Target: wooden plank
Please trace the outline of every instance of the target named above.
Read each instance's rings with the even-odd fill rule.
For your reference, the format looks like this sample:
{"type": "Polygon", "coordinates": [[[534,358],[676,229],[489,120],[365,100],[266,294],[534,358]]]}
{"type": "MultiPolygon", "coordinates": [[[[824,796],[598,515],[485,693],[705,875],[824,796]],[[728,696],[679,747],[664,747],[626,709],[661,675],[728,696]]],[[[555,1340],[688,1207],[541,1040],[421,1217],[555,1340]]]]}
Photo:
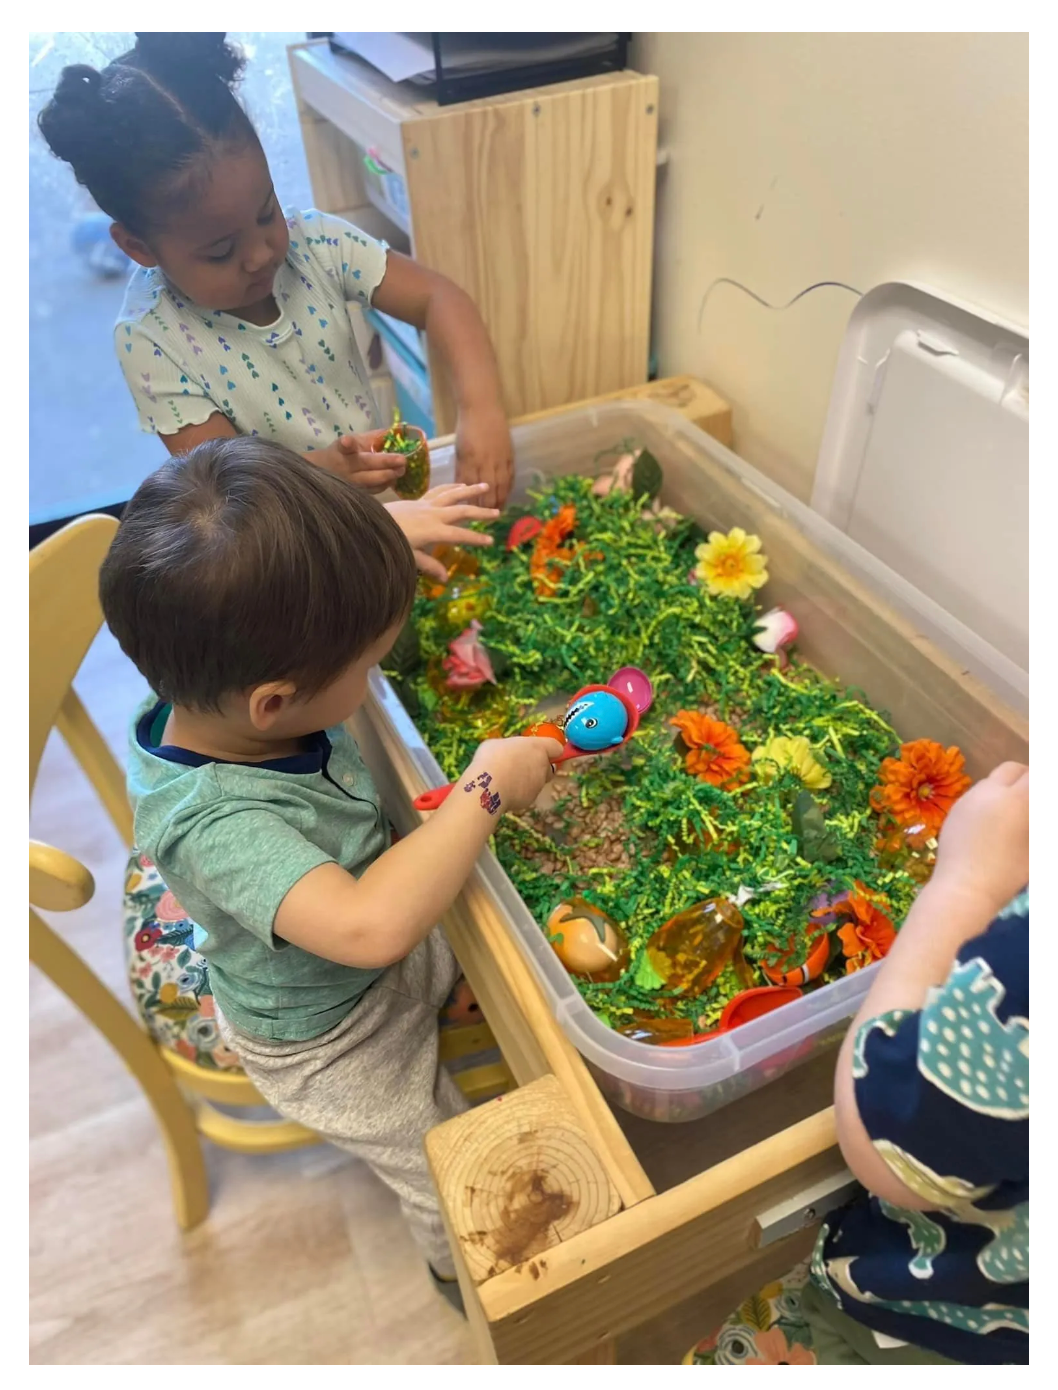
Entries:
{"type": "Polygon", "coordinates": [[[509,1091],[513,1085],[513,1079],[509,1070],[503,1060],[454,1073],[453,1078],[463,1095],[471,1102],[483,1101],[509,1091]]]}
{"type": "Polygon", "coordinates": [[[323,42],[292,46],[289,53],[293,84],[299,102],[335,127],[364,151],[375,150],[386,165],[397,172],[404,173],[401,124],[413,110],[394,100],[391,94],[399,89],[367,65],[338,59],[323,42]]]}
{"type": "Polygon", "coordinates": [[[549,1076],[438,1126],[425,1137],[431,1171],[471,1280],[477,1285],[528,1261],[528,1278],[539,1278],[537,1263],[545,1252],[614,1215],[621,1207],[620,1198],[558,1080],[549,1076]]]}
{"type": "Polygon", "coordinates": [[[586,401],[578,401],[557,409],[534,412],[511,421],[512,425],[523,425],[549,418],[565,409],[570,410],[599,405],[618,400],[646,400],[675,409],[716,440],[727,447],[732,447],[732,413],[730,405],[711,388],[690,376],[684,375],[650,381],[638,386],[595,396],[586,401]]]}
{"type": "MultiPolygon", "coordinates": [[[[657,79],[624,72],[599,85],[569,84],[513,95],[504,103],[471,103],[441,110],[402,125],[413,242],[417,259],[463,286],[478,305],[496,347],[508,414],[516,416],[644,382],[647,371],[655,180],[657,79]]],[[[431,352],[436,418],[441,433],[453,427],[454,409],[431,352]]]]}
{"type": "MultiPolygon", "coordinates": [[[[479,1295],[499,1362],[506,1364],[559,1364],[646,1321],[700,1289],[704,1289],[754,1263],[759,1253],[754,1243],[754,1220],[757,1212],[804,1189],[843,1165],[834,1137],[832,1111],[811,1117],[670,1191],[638,1204],[548,1250],[543,1256],[497,1275],[480,1286],[479,1295]]],[[[769,1246],[778,1264],[793,1265],[804,1251],[804,1231],[769,1246]]]]}
{"type": "Polygon", "coordinates": [[[816,1235],[815,1227],[799,1232],[799,1241],[791,1237],[781,1248],[767,1247],[748,1263],[735,1272],[667,1309],[663,1313],[620,1337],[617,1342],[616,1360],[621,1365],[677,1365],[693,1346],[716,1330],[744,1299],[787,1274],[792,1267],[810,1254],[816,1235]]]}
{"type": "MultiPolygon", "coordinates": [[[[498,913],[477,868],[444,920],[446,934],[519,1086],[550,1073],[558,1078],[626,1206],[651,1196],[654,1189],[578,1052],[568,1041],[553,1016],[544,993],[505,922],[498,913]]],[[[411,810],[410,801],[426,788],[405,747],[370,700],[349,723],[367,767],[380,786],[398,779],[405,805],[387,807],[402,833],[422,821],[420,814],[411,810]]]]}
{"type": "Polygon", "coordinates": [[[442,1062],[454,1061],[463,1057],[492,1050],[497,1047],[496,1039],[487,1023],[483,1022],[475,1025],[454,1026],[442,1024],[439,1039],[439,1057],[442,1062]]]}

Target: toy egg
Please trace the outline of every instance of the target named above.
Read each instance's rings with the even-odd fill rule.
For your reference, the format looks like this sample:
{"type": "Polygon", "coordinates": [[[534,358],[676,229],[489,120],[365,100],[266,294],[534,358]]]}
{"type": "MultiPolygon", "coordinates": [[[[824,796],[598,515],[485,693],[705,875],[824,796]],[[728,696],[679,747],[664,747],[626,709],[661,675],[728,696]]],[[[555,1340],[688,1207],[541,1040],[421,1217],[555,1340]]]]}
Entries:
{"type": "Polygon", "coordinates": [[[651,966],[664,982],[664,989],[688,996],[698,996],[716,980],[728,964],[734,965],[737,976],[751,984],[750,973],[742,956],[741,943],[744,921],[736,905],[730,899],[718,898],[703,901],[674,916],[656,931],[647,942],[646,949],[651,966]]]}
{"type": "Polygon", "coordinates": [[[551,913],[546,924],[546,932],[552,948],[566,969],[572,974],[586,977],[598,982],[612,982],[621,977],[628,963],[628,947],[623,931],[607,914],[583,898],[578,896],[568,901],[560,902],[551,913]]]}
{"type": "Polygon", "coordinates": [[[453,628],[462,629],[469,625],[475,618],[479,619],[489,610],[489,600],[478,583],[454,584],[449,591],[450,597],[444,608],[445,621],[453,628]]]}
{"type": "Polygon", "coordinates": [[[667,1044],[678,1041],[691,1041],[694,1037],[694,1025],[690,1019],[675,1017],[651,1017],[633,1009],[631,1021],[618,1026],[617,1030],[620,1034],[633,1040],[652,1045],[667,1044]]]}
{"type": "Polygon", "coordinates": [[[629,719],[628,711],[623,702],[617,695],[604,691],[594,691],[575,700],[566,714],[564,724],[565,736],[573,747],[588,752],[596,752],[619,745],[623,740],[628,729],[629,719]]]}
{"type": "Polygon", "coordinates": [[[552,722],[544,721],[529,726],[525,731],[525,736],[547,737],[555,740],[560,743],[565,743],[565,735],[563,729],[558,725],[552,722]]]}
{"type": "Polygon", "coordinates": [[[443,584],[434,579],[428,581],[425,586],[426,596],[431,599],[437,599],[444,593],[448,584],[457,579],[467,580],[475,578],[479,575],[480,566],[478,558],[470,552],[460,547],[447,544],[440,544],[434,548],[433,557],[445,567],[447,577],[443,584]]]}
{"type": "Polygon", "coordinates": [[[902,869],[915,882],[922,885],[931,877],[936,862],[937,840],[922,823],[906,828],[888,819],[880,833],[875,845],[879,866],[888,871],[902,869]]]}

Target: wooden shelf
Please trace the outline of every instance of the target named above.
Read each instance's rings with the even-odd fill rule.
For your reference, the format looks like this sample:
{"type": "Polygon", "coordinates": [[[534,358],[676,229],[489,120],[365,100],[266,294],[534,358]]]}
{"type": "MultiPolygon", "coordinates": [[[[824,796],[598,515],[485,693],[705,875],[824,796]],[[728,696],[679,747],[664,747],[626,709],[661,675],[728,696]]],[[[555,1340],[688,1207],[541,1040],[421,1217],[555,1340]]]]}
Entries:
{"type": "MultiPolygon", "coordinates": [[[[363,154],[369,152],[405,181],[411,253],[422,263],[449,276],[473,297],[485,320],[497,351],[508,413],[515,417],[642,384],[647,378],[657,130],[657,80],[628,70],[445,107],[418,97],[413,88],[390,82],[364,62],[333,54],[323,40],[290,49],[291,72],[316,204],[376,232],[380,217],[365,188],[363,154]]],[[[430,351],[437,433],[454,428],[455,409],[430,351]]]]}

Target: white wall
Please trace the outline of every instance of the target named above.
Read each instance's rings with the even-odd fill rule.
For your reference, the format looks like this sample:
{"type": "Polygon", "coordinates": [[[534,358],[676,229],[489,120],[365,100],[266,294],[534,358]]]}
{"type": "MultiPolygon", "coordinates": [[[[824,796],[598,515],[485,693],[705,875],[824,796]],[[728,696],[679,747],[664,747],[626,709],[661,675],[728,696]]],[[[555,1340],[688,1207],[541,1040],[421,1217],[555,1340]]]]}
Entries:
{"type": "Polygon", "coordinates": [[[888,280],[916,280],[1021,323],[1028,323],[1028,37],[1024,34],[726,34],[668,33],[637,36],[633,66],[660,76],[660,143],[669,150],[669,165],[660,172],[655,277],[655,338],[662,374],[689,372],[712,384],[733,403],[736,450],[807,501],[811,488],[837,354],[855,296],[841,289],[818,289],[784,312],[770,312],[730,285],[715,286],[698,325],[703,295],[720,276],[736,280],[779,306],[814,282],[837,279],[863,291],[888,280]]]}

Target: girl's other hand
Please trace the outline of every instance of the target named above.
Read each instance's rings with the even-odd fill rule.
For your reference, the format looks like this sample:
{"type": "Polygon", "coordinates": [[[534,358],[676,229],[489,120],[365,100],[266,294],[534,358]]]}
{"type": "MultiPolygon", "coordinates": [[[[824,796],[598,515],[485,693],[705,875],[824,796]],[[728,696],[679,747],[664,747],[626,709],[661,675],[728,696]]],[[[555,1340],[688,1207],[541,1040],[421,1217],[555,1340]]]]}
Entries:
{"type": "Polygon", "coordinates": [[[447,572],[441,562],[428,553],[428,547],[443,543],[484,547],[494,544],[491,536],[467,529],[462,523],[473,521],[494,521],[499,515],[498,509],[479,505],[488,485],[482,482],[468,485],[462,483],[442,485],[429,490],[423,497],[415,501],[401,501],[387,504],[387,508],[404,533],[411,545],[419,570],[443,583],[447,580],[447,572]]]}
{"type": "Polygon", "coordinates": [[[326,448],[305,455],[309,460],[343,477],[352,484],[372,493],[380,493],[390,488],[406,469],[403,455],[381,452],[381,442],[387,431],[380,429],[364,433],[344,435],[326,448]]]}
{"type": "Polygon", "coordinates": [[[955,803],[945,821],[939,837],[936,867],[928,887],[947,885],[953,892],[980,900],[982,916],[990,921],[1029,881],[1029,767],[1010,761],[997,767],[989,776],[976,784],[955,803]]]}
{"type": "Polygon", "coordinates": [[[489,485],[485,500],[489,506],[502,508],[510,492],[513,476],[513,448],[506,416],[498,403],[464,408],[459,411],[456,433],[457,479],[464,483],[484,482],[489,485]]]}

